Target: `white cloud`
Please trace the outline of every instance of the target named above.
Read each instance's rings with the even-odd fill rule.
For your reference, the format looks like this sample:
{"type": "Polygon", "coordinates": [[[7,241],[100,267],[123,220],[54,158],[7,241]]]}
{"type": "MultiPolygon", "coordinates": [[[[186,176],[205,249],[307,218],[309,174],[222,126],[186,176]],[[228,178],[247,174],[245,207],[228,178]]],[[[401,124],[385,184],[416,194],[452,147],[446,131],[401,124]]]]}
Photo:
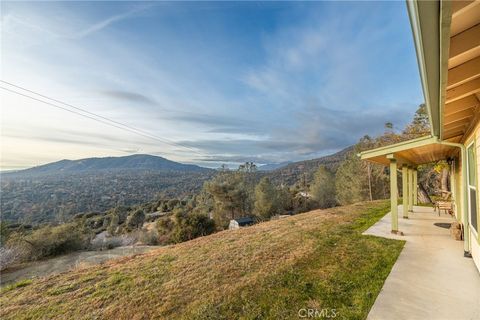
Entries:
{"type": "MultiPolygon", "coordinates": [[[[121,23],[136,22],[145,7],[137,7],[103,18],[95,18],[74,10],[75,6],[61,5],[49,11],[39,4],[33,10],[26,4],[13,4],[2,17],[2,78],[72,104],[174,141],[185,141],[213,157],[227,156],[234,158],[252,154],[259,158],[290,160],[343,147],[376,126],[381,130],[381,123],[394,107],[402,112],[402,100],[387,104],[381,92],[371,91],[372,76],[369,68],[372,60],[381,56],[375,49],[376,42],[389,27],[379,30],[373,21],[364,21],[361,29],[355,28],[357,15],[344,15],[341,21],[330,15],[313,14],[301,22],[279,27],[263,35],[263,43],[258,43],[264,56],[257,60],[247,61],[227,60],[235,50],[251,50],[260,48],[245,48],[233,38],[222,39],[232,50],[221,51],[221,41],[209,43],[207,35],[218,30],[192,30],[186,35],[168,34],[155,29],[157,43],[143,43],[138,40],[139,34],[131,32],[121,23]],[[385,105],[385,113],[371,114],[372,106],[385,105]],[[361,123],[348,123],[357,119],[368,122],[368,127],[361,123]],[[356,111],[356,117],[348,117],[356,111]]],[[[163,153],[174,160],[186,161],[199,158],[188,150],[169,146],[109,127],[2,92],[2,138],[6,141],[2,149],[2,166],[35,164],[39,161],[109,155],[121,155],[125,152],[163,153]],[[26,128],[27,134],[13,129],[26,128]]],[[[150,19],[157,19],[152,12],[150,19]]]]}

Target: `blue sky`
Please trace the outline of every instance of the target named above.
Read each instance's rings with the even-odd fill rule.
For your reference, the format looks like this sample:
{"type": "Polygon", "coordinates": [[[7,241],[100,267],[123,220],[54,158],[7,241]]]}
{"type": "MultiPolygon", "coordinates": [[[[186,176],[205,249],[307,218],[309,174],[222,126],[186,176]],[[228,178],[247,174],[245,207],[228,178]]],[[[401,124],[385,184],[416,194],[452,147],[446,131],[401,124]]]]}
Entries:
{"type": "Polygon", "coordinates": [[[385,121],[392,121],[399,129],[408,122],[419,104],[423,102],[412,38],[404,1],[398,2],[149,2],[54,2],[48,3],[2,2],[2,80],[14,83],[188,147],[172,146],[62,111],[2,90],[2,169],[22,168],[62,159],[146,153],[164,156],[171,159],[214,167],[226,162],[233,164],[245,161],[267,163],[308,159],[331,153],[353,144],[363,135],[382,133],[385,121]]]}

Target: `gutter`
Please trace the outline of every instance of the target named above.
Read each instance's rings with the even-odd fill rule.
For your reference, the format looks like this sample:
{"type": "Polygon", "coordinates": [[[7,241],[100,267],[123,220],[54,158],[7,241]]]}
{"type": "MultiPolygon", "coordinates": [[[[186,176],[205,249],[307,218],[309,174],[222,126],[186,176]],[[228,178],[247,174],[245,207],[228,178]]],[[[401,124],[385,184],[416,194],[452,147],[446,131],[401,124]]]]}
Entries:
{"type": "Polygon", "coordinates": [[[468,198],[467,191],[468,193],[467,178],[467,155],[466,146],[460,143],[456,143],[439,140],[436,136],[437,140],[437,144],[449,146],[456,147],[460,148],[461,154],[461,178],[463,189],[461,202],[462,204],[462,221],[464,228],[464,257],[471,257],[470,248],[470,244],[468,214],[468,198]]]}

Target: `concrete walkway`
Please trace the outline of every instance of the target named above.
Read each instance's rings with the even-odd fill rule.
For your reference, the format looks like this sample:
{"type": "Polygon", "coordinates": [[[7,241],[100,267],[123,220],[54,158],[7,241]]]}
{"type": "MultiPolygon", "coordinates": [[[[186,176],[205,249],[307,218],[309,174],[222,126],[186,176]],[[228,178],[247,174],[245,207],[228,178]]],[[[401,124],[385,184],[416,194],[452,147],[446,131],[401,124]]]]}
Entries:
{"type": "MultiPolygon", "coordinates": [[[[480,319],[480,275],[471,258],[463,258],[463,242],[454,240],[450,235],[450,230],[436,226],[433,223],[450,223],[453,218],[443,213],[440,217],[433,213],[433,208],[421,207],[414,207],[414,213],[409,213],[409,219],[399,218],[399,230],[403,232],[405,236],[399,236],[391,234],[390,214],[388,214],[364,233],[365,234],[397,239],[402,239],[407,241],[403,250],[394,266],[372,308],[367,318],[371,320],[410,319],[448,320],[463,319],[480,319]]],[[[399,217],[403,217],[401,205],[399,211],[399,217]]]]}

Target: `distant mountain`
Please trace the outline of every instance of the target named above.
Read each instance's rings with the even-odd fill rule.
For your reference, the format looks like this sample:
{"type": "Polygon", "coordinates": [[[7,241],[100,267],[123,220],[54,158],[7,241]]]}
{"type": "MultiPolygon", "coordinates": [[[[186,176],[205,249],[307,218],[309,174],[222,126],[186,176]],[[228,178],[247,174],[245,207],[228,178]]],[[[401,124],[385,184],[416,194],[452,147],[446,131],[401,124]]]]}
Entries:
{"type": "Polygon", "coordinates": [[[273,163],[262,165],[258,167],[258,170],[263,171],[270,171],[278,169],[286,166],[293,162],[289,161],[288,162],[274,163],[273,163]]]}
{"type": "Polygon", "coordinates": [[[350,146],[336,153],[322,157],[309,160],[294,162],[269,172],[268,173],[272,181],[289,185],[292,185],[300,181],[300,180],[305,174],[307,181],[312,181],[313,175],[320,165],[324,165],[334,173],[343,160],[354,150],[353,146],[350,146]]]}
{"type": "Polygon", "coordinates": [[[77,160],[64,160],[11,173],[1,173],[1,178],[0,210],[5,221],[35,224],[56,221],[66,221],[75,214],[85,212],[102,212],[117,206],[132,206],[155,200],[161,197],[181,198],[199,192],[205,181],[210,179],[216,174],[215,170],[171,161],[161,157],[149,155],[134,155],[122,157],[92,158],[77,160]]]}
{"type": "Polygon", "coordinates": [[[101,170],[106,171],[142,170],[165,172],[208,172],[213,170],[195,165],[178,163],[158,156],[140,154],[121,157],[89,158],[77,160],[63,160],[35,167],[10,173],[5,173],[5,175],[34,175],[57,174],[62,174],[88,172],[101,170]]]}
{"type": "MultiPolygon", "coordinates": [[[[216,170],[171,161],[161,157],[146,155],[134,155],[122,157],[92,158],[77,160],[64,160],[15,172],[1,173],[0,186],[2,191],[0,195],[0,211],[5,221],[33,224],[56,221],[66,221],[75,214],[89,212],[102,212],[118,206],[133,206],[163,198],[182,198],[199,192],[204,184],[217,174],[216,170]]],[[[290,163],[270,171],[259,171],[255,178],[268,177],[277,185],[283,184],[291,186],[300,182],[305,175],[308,184],[312,181],[313,175],[320,165],[324,165],[334,172],[354,147],[350,147],[334,154],[316,159],[290,163]]]]}

